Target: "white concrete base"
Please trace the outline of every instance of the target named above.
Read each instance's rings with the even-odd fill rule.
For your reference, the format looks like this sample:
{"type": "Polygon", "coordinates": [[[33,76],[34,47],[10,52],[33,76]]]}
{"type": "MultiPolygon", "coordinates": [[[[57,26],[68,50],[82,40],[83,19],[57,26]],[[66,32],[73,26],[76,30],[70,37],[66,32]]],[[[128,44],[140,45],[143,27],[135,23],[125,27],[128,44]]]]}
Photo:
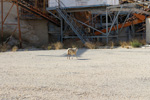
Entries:
{"type": "Polygon", "coordinates": [[[147,18],[146,21],[146,42],[149,43],[150,43],[150,18],[147,18]]]}

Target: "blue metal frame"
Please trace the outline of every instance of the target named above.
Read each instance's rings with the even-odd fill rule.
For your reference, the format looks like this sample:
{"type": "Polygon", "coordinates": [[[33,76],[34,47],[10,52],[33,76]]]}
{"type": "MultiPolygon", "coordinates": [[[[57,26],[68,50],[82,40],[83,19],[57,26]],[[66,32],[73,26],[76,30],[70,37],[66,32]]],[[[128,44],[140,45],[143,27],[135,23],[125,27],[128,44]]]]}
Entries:
{"type": "MultiPolygon", "coordinates": [[[[98,29],[97,29],[93,26],[94,22],[93,16],[92,18],[92,22],[91,26],[81,21],[80,21],[69,15],[68,14],[66,10],[68,9],[81,8],[81,9],[83,8],[90,7],[95,8],[93,7],[97,8],[95,7],[107,6],[105,5],[96,5],[86,6],[68,7],[64,7],[64,4],[61,5],[63,6],[53,8],[53,10],[55,9],[63,19],[71,28],[77,36],[64,36],[63,33],[63,29],[62,27],[61,30],[61,34],[62,38],[61,40],[62,42],[63,38],[78,38],[76,37],[80,38],[83,43],[87,42],[88,41],[90,40],[88,39],[97,38],[106,38],[106,42],[108,43],[109,42],[109,38],[116,37],[118,39],[119,37],[118,36],[121,32],[123,28],[123,27],[127,21],[127,20],[131,14],[132,12],[132,8],[135,7],[136,4],[145,4],[143,3],[135,3],[131,4],[126,4],[122,5],[110,6],[106,8],[106,14],[102,14],[100,15],[99,16],[101,20],[102,18],[103,15],[106,17],[106,26],[105,24],[106,29],[106,33],[104,33],[98,29]],[[93,33],[94,32],[97,31],[101,33],[101,35],[97,36],[91,35],[93,36],[87,35],[86,34],[84,30],[83,31],[83,26],[85,26],[91,29],[93,33]],[[123,24],[121,29],[118,28],[119,24],[118,19],[119,21],[119,16],[124,14],[127,15],[124,22],[121,24],[123,24]],[[119,8],[119,11],[113,11],[117,14],[115,16],[114,14],[112,18],[110,14],[111,12],[111,8],[112,9],[114,8],[119,8]],[[126,7],[130,7],[129,11],[123,11],[124,7],[125,9],[126,7]],[[117,26],[115,31],[111,31],[114,26],[117,26]],[[111,20],[111,26],[109,26],[109,17],[111,20]],[[76,22],[80,23],[80,26],[77,25],[76,22]],[[111,33],[112,33],[116,34],[112,36],[111,33]]],[[[47,8],[47,10],[51,11],[51,8],[47,8]]],[[[100,27],[102,27],[102,21],[100,22],[100,24],[101,22],[100,27]]],[[[63,25],[61,21],[61,26],[63,27],[63,25]]],[[[148,3],[150,4],[150,2],[145,2],[148,3]]]]}

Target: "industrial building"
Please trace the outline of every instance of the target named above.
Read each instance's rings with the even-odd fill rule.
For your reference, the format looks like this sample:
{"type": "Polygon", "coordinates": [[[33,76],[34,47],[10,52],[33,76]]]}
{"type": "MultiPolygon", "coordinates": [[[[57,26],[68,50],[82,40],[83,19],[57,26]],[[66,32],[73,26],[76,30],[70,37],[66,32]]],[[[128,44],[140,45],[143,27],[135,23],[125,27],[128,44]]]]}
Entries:
{"type": "Polygon", "coordinates": [[[81,39],[82,43],[99,41],[100,42],[118,41],[123,40],[127,41],[135,38],[139,38],[144,39],[146,35],[146,26],[145,22],[146,18],[150,16],[149,7],[149,1],[147,0],[89,0],[33,0],[1,0],[1,5],[0,9],[1,13],[1,41],[8,41],[4,39],[5,34],[11,36],[18,37],[21,46],[23,40],[24,41],[28,42],[32,45],[40,46],[41,45],[47,44],[51,42],[61,41],[62,42],[68,39],[77,39],[75,40],[81,39]]]}

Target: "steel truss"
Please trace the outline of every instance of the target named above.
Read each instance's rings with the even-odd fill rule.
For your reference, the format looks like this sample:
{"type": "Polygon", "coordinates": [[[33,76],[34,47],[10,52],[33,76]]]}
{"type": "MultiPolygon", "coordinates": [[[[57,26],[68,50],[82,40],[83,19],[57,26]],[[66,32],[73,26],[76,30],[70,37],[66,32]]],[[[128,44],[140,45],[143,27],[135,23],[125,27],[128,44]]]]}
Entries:
{"type": "Polygon", "coordinates": [[[20,7],[25,10],[29,12],[30,13],[34,14],[34,15],[42,18],[47,20],[57,26],[61,25],[60,24],[60,22],[56,17],[55,19],[52,15],[54,14],[47,14],[44,9],[46,8],[46,0],[43,1],[43,9],[41,9],[39,10],[37,6],[37,0],[35,0],[35,5],[30,4],[32,3],[27,2],[24,0],[1,0],[1,41],[3,45],[4,39],[3,41],[4,33],[4,25],[15,25],[17,26],[15,30],[12,32],[15,33],[18,27],[19,35],[20,47],[22,47],[21,31],[20,24],[20,18],[19,7],[20,7]],[[12,24],[8,23],[5,23],[5,22],[11,11],[14,6],[15,4],[17,7],[17,17],[18,21],[17,25],[15,22],[15,24],[11,23],[12,24]],[[4,19],[4,12],[3,14],[4,8],[4,3],[5,1],[8,2],[12,3],[12,5],[9,10],[6,16],[5,17],[4,19]]]}
{"type": "MultiPolygon", "coordinates": [[[[131,27],[131,31],[133,32],[135,31],[133,27],[137,24],[144,23],[146,18],[145,16],[150,14],[146,9],[149,9],[149,6],[150,2],[144,2],[138,3],[126,4],[114,6],[111,6],[107,7],[105,13],[95,14],[93,14],[91,19],[88,20],[92,23],[89,25],[86,23],[76,19],[76,18],[72,16],[72,13],[67,12],[67,10],[64,4],[60,1],[59,3],[59,7],[47,8],[48,11],[51,12],[51,10],[57,10],[58,8],[62,11],[68,14],[66,15],[73,20],[75,24],[75,22],[80,24],[80,25],[88,27],[91,30],[90,33],[85,33],[87,34],[81,37],[85,38],[84,37],[91,39],[89,40],[101,39],[105,39],[107,43],[109,42],[109,38],[115,38],[118,40],[119,40],[119,36],[124,28],[129,27],[131,27]],[[101,21],[99,22],[100,24],[98,28],[97,28],[93,25],[97,24],[93,21],[98,17],[99,17],[101,21]],[[105,17],[105,23],[102,22],[102,17],[105,17]],[[126,16],[124,17],[122,19],[122,16],[126,16]],[[105,26],[101,25],[104,24],[105,24],[105,26]],[[146,7],[148,8],[143,8],[146,7]],[[94,17],[95,16],[97,17],[94,17]]],[[[60,16],[58,16],[54,15],[61,20],[61,41],[63,41],[63,39],[70,38],[81,38],[76,34],[78,36],[65,36],[65,32],[66,32],[70,25],[63,23],[65,22],[67,23],[64,19],[59,13],[60,16]]],[[[87,11],[91,11],[94,9],[90,10],[89,7],[87,11]]],[[[99,12],[101,12],[100,10],[99,12]]]]}
{"type": "Polygon", "coordinates": [[[10,8],[5,17],[4,16],[4,11],[3,13],[4,9],[4,2],[6,1],[1,0],[1,41],[3,46],[4,41],[3,37],[4,39],[4,25],[15,25],[16,27],[14,31],[13,30],[12,34],[16,32],[16,31],[18,27],[19,37],[20,45],[19,45],[21,49],[22,45],[22,41],[21,34],[20,22],[19,11],[18,0],[16,0],[16,4],[14,3],[13,2],[10,8]],[[17,24],[15,23],[6,23],[4,22],[8,19],[7,18],[9,15],[11,11],[14,6],[15,4],[17,8],[17,17],[18,23],[17,24]]]}

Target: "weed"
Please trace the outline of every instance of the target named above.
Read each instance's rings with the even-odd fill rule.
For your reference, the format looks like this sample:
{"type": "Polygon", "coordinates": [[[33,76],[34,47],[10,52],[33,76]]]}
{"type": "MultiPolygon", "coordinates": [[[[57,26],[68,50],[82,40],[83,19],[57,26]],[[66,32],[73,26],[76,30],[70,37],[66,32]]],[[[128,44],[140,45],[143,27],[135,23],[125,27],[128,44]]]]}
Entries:
{"type": "Polygon", "coordinates": [[[136,40],[132,40],[130,43],[132,47],[136,48],[142,46],[142,42],[141,44],[140,41],[136,40]]]}
{"type": "Polygon", "coordinates": [[[17,46],[13,46],[12,51],[15,52],[19,49],[18,48],[17,46]]]}
{"type": "Polygon", "coordinates": [[[95,44],[90,42],[86,42],[85,45],[87,48],[91,49],[95,49],[96,47],[96,45],[95,44]]]}
{"type": "Polygon", "coordinates": [[[57,42],[53,44],[55,50],[58,50],[63,48],[63,44],[61,42],[57,42]]]}

